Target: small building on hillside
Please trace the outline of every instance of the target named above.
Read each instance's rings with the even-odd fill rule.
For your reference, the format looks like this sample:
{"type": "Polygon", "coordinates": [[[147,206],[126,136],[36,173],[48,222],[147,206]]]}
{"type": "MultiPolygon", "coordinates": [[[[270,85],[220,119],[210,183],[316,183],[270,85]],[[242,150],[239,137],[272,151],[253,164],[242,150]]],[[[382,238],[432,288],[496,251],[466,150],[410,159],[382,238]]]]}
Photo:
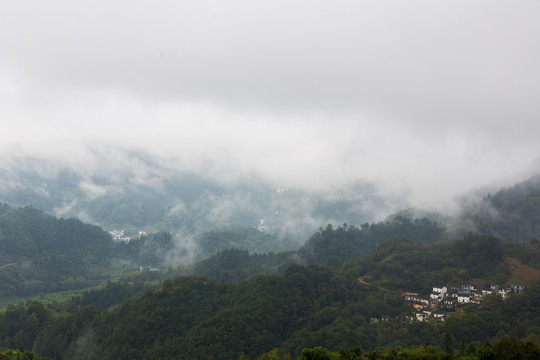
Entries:
{"type": "Polygon", "coordinates": [[[483,296],[485,296],[489,295],[493,293],[493,291],[490,287],[490,289],[482,289],[481,291],[483,296]]]}
{"type": "Polygon", "coordinates": [[[416,320],[421,321],[427,321],[430,315],[430,312],[422,311],[424,312],[419,312],[415,314],[416,320]]]}
{"type": "Polygon", "coordinates": [[[457,299],[458,303],[462,304],[466,304],[470,302],[471,300],[471,294],[469,293],[459,292],[458,295],[457,299]]]}
{"type": "Polygon", "coordinates": [[[404,299],[408,301],[420,301],[421,299],[420,294],[418,293],[405,292],[403,295],[404,299]]]}
{"type": "Polygon", "coordinates": [[[513,292],[518,293],[522,292],[525,288],[525,285],[521,284],[511,284],[511,288],[513,292]]]}
{"type": "Polygon", "coordinates": [[[443,301],[442,303],[444,308],[449,309],[454,309],[455,307],[455,303],[456,299],[451,297],[446,297],[443,301]]]}
{"type": "Polygon", "coordinates": [[[457,299],[459,291],[459,288],[454,286],[452,287],[451,287],[447,294],[448,297],[451,297],[457,299]]]}
{"type": "Polygon", "coordinates": [[[440,321],[444,321],[446,314],[444,312],[440,312],[440,311],[438,312],[433,312],[432,315],[435,320],[440,321]]]}
{"type": "Polygon", "coordinates": [[[501,289],[496,293],[500,296],[501,296],[503,300],[507,298],[508,295],[511,290],[509,289],[501,289]]]}
{"type": "Polygon", "coordinates": [[[444,291],[445,293],[447,290],[447,288],[441,285],[437,285],[433,286],[432,292],[435,293],[440,293],[444,291]]]}
{"type": "Polygon", "coordinates": [[[447,292],[447,288],[446,287],[438,286],[434,286],[430,295],[430,298],[433,299],[437,299],[442,300],[445,296],[447,292]]]}

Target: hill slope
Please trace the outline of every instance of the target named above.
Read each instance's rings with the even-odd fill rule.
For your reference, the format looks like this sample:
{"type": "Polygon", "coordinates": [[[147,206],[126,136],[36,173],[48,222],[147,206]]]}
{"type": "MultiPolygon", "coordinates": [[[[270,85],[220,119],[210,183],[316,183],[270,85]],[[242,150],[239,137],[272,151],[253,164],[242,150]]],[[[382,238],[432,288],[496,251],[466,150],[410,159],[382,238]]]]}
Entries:
{"type": "MultiPolygon", "coordinates": [[[[48,311],[37,303],[7,307],[5,315],[0,315],[0,338],[7,342],[5,346],[15,347],[22,339],[36,351],[49,356],[59,350],[65,358],[146,359],[156,354],[159,358],[196,358],[237,359],[243,351],[252,358],[275,348],[298,356],[304,347],[323,346],[333,351],[358,345],[365,349],[379,349],[396,346],[417,347],[421,345],[432,345],[444,348],[443,333],[448,330],[456,340],[463,337],[472,345],[506,336],[540,338],[540,283],[529,278],[526,292],[510,296],[506,302],[495,295],[486,297],[481,307],[469,306],[462,312],[448,318],[444,323],[411,321],[410,317],[415,310],[399,296],[402,290],[416,291],[426,294],[434,284],[458,285],[463,282],[492,284],[495,280],[502,286],[512,281],[512,272],[503,262],[510,256],[530,265],[540,260],[540,248],[504,243],[500,239],[484,236],[471,236],[452,243],[423,245],[395,239],[382,244],[365,259],[353,259],[340,269],[325,267],[290,265],[281,276],[257,276],[241,283],[233,284],[201,277],[185,276],[163,282],[162,288],[128,300],[107,310],[99,310],[91,305],[78,309],[82,302],[75,300],[68,313],[58,316],[46,316],[48,311]],[[27,320],[35,315],[41,326],[24,338],[25,330],[34,322],[27,320]]],[[[87,300],[104,298],[118,287],[111,284],[84,300],[84,304],[91,304],[87,300]]]]}
{"type": "Polygon", "coordinates": [[[485,234],[496,236],[501,238],[510,237],[520,242],[527,242],[533,239],[540,237],[540,175],[537,175],[527,180],[510,187],[501,189],[492,195],[488,193],[481,200],[466,207],[460,220],[465,224],[462,225],[466,228],[468,223],[472,225],[472,230],[485,234]]]}
{"type": "Polygon", "coordinates": [[[97,224],[106,230],[123,229],[132,237],[142,230],[149,232],[169,231],[196,234],[216,228],[222,230],[232,224],[240,227],[257,228],[273,235],[294,240],[296,246],[290,247],[287,243],[275,242],[271,251],[290,250],[301,245],[305,239],[322,224],[346,222],[356,224],[371,221],[404,205],[396,198],[391,199],[372,184],[359,182],[346,187],[317,191],[290,189],[280,184],[273,185],[256,178],[230,180],[223,176],[185,172],[173,160],[167,161],[139,152],[109,148],[94,151],[88,164],[82,169],[74,165],[51,160],[47,161],[24,157],[0,161],[0,200],[16,206],[32,205],[59,217],[77,217],[87,222],[97,224]],[[111,157],[118,160],[111,163],[111,157]]]}
{"type": "Polygon", "coordinates": [[[87,286],[106,277],[110,271],[110,264],[111,254],[114,250],[114,245],[109,235],[97,226],[85,224],[78,219],[57,219],[31,207],[15,208],[2,204],[0,210],[0,296],[33,294],[87,286]]]}

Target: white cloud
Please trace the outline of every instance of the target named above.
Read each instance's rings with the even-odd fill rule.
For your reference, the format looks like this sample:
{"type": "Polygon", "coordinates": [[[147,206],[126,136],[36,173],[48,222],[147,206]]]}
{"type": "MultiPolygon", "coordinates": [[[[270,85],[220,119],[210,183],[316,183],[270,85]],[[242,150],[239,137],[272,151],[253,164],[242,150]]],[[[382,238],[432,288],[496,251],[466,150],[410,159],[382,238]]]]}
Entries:
{"type": "MultiPolygon", "coordinates": [[[[393,1],[339,2],[305,1],[182,1],[145,2],[94,1],[85,5],[58,0],[45,3],[37,1],[6,1],[0,16],[0,126],[0,148],[5,154],[24,153],[66,159],[72,166],[91,171],[96,169],[129,172],[122,156],[112,152],[106,161],[101,152],[113,145],[126,149],[141,149],[179,166],[228,179],[240,176],[261,176],[275,183],[317,189],[349,183],[359,178],[380,182],[394,192],[408,191],[421,201],[445,199],[474,186],[524,171],[539,156],[540,98],[540,3],[533,1],[508,2],[500,1],[393,1]]],[[[136,164],[142,180],[154,177],[159,186],[159,176],[136,164]]]]}
{"type": "Polygon", "coordinates": [[[103,196],[107,194],[107,188],[105,187],[94,184],[88,181],[80,181],[79,186],[86,194],[90,199],[95,199],[95,198],[103,196]]]}

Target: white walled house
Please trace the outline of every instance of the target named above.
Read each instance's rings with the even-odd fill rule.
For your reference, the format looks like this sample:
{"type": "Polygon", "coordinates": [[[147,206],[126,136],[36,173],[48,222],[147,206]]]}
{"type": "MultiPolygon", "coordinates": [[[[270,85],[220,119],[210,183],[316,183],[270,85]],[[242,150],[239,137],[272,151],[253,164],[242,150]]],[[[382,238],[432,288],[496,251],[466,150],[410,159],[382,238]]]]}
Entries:
{"type": "Polygon", "coordinates": [[[463,303],[461,304],[469,303],[471,299],[470,293],[459,293],[457,299],[458,303],[463,303]]]}
{"type": "Polygon", "coordinates": [[[447,288],[445,287],[434,286],[431,295],[430,293],[430,298],[433,299],[438,299],[442,300],[445,296],[447,292],[447,288]]]}

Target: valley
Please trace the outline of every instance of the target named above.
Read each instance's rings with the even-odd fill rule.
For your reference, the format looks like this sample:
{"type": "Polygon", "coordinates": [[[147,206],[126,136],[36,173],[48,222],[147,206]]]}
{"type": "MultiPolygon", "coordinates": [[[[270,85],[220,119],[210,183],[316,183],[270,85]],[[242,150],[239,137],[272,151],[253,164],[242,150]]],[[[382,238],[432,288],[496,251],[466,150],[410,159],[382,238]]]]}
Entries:
{"type": "MultiPolygon", "coordinates": [[[[540,248],[534,234],[538,232],[540,180],[537,176],[487,195],[468,198],[457,213],[445,214],[408,207],[379,220],[365,221],[370,212],[354,213],[361,206],[334,196],[331,201],[313,198],[307,205],[301,200],[314,195],[281,190],[266,198],[268,191],[234,187],[213,190],[214,205],[167,215],[155,211],[168,203],[162,196],[175,189],[153,191],[154,200],[141,195],[145,188],[133,187],[125,199],[95,196],[76,201],[80,214],[100,214],[99,203],[108,200],[123,208],[108,230],[75,217],[56,217],[58,203],[50,202],[45,211],[30,205],[20,206],[4,203],[0,206],[0,347],[29,349],[43,357],[71,359],[147,359],[154,358],[277,359],[301,356],[317,349],[338,359],[350,351],[354,359],[368,357],[371,351],[429,346],[433,354],[444,354],[446,333],[476,355],[485,341],[500,342],[508,338],[538,342],[540,321],[537,310],[540,267],[540,248]],[[303,220],[294,218],[305,210],[304,206],[311,208],[310,221],[323,223],[302,242],[303,220]],[[238,190],[256,203],[229,207],[229,196],[238,197],[238,190]],[[130,207],[137,208],[148,222],[132,221],[130,207]],[[280,219],[268,217],[264,209],[279,209],[280,219]],[[272,231],[288,223],[299,227],[292,231],[272,231]],[[226,221],[212,223],[217,206],[221,207],[218,218],[226,221]],[[345,223],[356,219],[358,226],[345,223]],[[198,216],[197,226],[189,225],[198,216]]],[[[192,188],[178,198],[208,196],[208,189],[193,193],[196,181],[185,183],[176,178],[175,188],[192,188]]],[[[48,190],[47,202],[55,198],[52,186],[65,174],[49,180],[34,177],[33,184],[48,190]]],[[[71,174],[64,197],[84,188],[76,174],[71,174]]]]}

